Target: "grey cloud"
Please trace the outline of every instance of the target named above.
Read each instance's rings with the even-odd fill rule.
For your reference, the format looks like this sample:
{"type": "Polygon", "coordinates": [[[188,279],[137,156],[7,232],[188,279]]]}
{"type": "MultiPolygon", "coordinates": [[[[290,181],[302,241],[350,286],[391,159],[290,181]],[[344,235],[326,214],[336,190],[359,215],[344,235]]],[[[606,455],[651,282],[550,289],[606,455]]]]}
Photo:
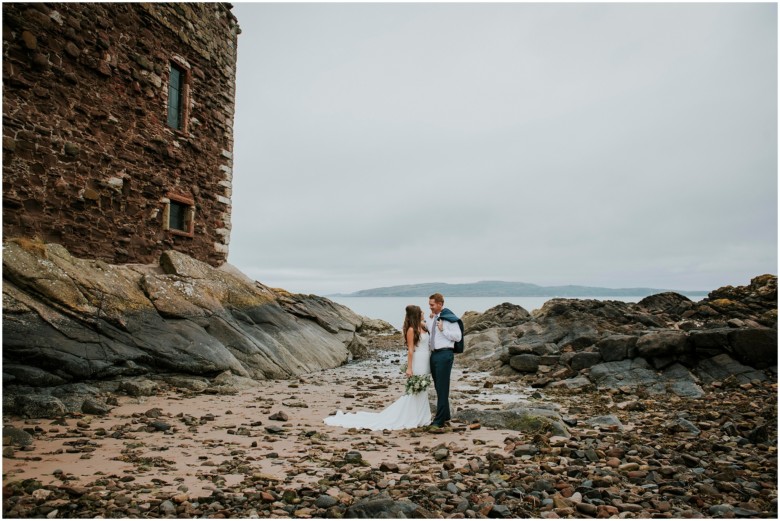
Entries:
{"type": "Polygon", "coordinates": [[[235,131],[234,214],[230,261],[260,281],[295,291],[324,293],[422,281],[462,282],[488,278],[551,284],[678,287],[684,289],[710,289],[727,284],[746,284],[750,277],[777,269],[777,13],[771,4],[238,4],[233,8],[241,26],[235,131]],[[453,252],[444,263],[435,253],[437,240],[453,252]]]}

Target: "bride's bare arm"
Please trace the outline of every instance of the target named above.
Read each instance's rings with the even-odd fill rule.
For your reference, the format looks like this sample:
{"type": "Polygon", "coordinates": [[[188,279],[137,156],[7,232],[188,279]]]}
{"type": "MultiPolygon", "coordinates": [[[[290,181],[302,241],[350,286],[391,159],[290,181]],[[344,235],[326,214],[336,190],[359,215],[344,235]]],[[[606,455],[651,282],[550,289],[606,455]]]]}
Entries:
{"type": "Polygon", "coordinates": [[[412,376],[412,370],[414,347],[414,332],[411,327],[406,330],[406,341],[408,353],[407,360],[407,367],[406,374],[408,377],[412,376]]]}

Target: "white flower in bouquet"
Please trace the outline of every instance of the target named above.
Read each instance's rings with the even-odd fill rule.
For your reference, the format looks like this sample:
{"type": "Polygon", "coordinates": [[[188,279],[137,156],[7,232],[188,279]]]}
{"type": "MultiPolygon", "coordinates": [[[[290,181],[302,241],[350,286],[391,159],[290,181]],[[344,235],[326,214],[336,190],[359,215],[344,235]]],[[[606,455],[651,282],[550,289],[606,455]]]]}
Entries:
{"type": "Polygon", "coordinates": [[[431,383],[431,375],[414,375],[407,379],[405,390],[405,394],[416,394],[427,390],[431,383]]]}

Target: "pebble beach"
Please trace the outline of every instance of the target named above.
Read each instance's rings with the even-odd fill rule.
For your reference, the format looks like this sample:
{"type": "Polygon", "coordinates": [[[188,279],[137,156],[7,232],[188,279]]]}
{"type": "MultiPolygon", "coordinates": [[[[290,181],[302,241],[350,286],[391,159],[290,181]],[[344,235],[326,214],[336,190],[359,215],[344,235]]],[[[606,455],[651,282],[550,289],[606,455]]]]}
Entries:
{"type": "Polygon", "coordinates": [[[611,393],[534,390],[516,382],[454,366],[452,395],[453,409],[499,410],[519,404],[556,410],[566,420],[571,436],[561,436],[539,429],[526,432],[455,420],[443,430],[361,431],[326,426],[322,419],[338,410],[380,410],[402,395],[404,380],[399,369],[404,353],[400,348],[385,347],[366,360],[289,380],[263,381],[233,394],[211,394],[167,387],[152,396],[116,396],[116,405],[107,416],[77,415],[49,421],[4,417],[3,512],[5,518],[45,517],[52,518],[120,517],[299,518],[378,517],[450,518],[607,517],[632,518],[777,517],[776,383],[735,384],[715,382],[707,399],[657,398],[611,393]],[[591,421],[605,416],[615,421],[591,421]]]}

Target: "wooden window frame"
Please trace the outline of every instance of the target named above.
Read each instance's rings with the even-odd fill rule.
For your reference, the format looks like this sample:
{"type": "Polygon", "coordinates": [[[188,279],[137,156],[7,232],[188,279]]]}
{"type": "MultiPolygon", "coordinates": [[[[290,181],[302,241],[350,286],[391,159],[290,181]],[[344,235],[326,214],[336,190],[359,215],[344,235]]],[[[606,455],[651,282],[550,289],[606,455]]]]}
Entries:
{"type": "Polygon", "coordinates": [[[175,132],[187,133],[189,125],[189,109],[191,78],[192,76],[190,67],[184,64],[179,60],[172,58],[169,63],[168,91],[168,95],[166,103],[166,126],[175,132]],[[179,127],[174,127],[169,124],[169,116],[171,108],[170,91],[171,72],[175,67],[180,73],[180,81],[181,83],[179,91],[180,95],[179,104],[179,127]]]}
{"type": "Polygon", "coordinates": [[[163,229],[174,235],[189,237],[194,237],[195,209],[195,202],[193,198],[173,193],[169,193],[167,197],[163,201],[165,205],[163,212],[163,229]],[[171,227],[170,219],[171,215],[171,208],[172,204],[177,204],[188,207],[185,211],[185,222],[186,230],[171,227]]]}

